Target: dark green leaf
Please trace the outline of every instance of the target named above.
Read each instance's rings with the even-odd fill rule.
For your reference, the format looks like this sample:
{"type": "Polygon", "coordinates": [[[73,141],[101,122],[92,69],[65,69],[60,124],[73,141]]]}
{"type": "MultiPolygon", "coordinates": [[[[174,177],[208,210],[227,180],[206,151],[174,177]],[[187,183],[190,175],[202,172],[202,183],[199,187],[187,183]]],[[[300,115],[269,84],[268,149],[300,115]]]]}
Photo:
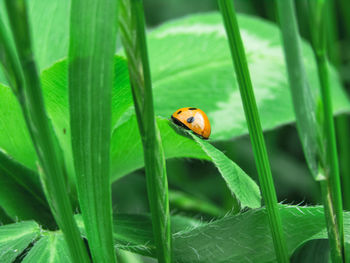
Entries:
{"type": "Polygon", "coordinates": [[[38,175],[33,171],[28,169],[12,159],[0,150],[0,205],[12,219],[26,220],[33,219],[48,227],[55,227],[56,225],[40,185],[38,175]]]}

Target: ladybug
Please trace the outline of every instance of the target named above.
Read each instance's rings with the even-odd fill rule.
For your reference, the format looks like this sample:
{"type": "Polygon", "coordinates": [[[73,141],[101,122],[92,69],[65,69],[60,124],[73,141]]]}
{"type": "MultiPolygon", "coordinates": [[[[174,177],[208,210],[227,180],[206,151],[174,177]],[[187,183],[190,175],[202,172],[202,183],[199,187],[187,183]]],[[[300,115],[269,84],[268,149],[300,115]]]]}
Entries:
{"type": "Polygon", "coordinates": [[[173,113],[171,117],[172,121],[176,124],[192,131],[204,139],[208,139],[210,135],[211,131],[211,128],[209,120],[206,114],[201,110],[197,108],[191,107],[185,107],[187,108],[182,108],[173,113]]]}

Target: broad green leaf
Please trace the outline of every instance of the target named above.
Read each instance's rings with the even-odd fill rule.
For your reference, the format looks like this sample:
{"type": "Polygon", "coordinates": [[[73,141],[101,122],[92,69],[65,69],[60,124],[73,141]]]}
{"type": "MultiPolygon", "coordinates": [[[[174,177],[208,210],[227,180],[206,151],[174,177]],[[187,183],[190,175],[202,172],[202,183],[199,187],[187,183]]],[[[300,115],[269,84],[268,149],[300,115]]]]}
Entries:
{"type": "MultiPolygon", "coordinates": [[[[212,124],[212,140],[219,140],[227,139],[248,133],[236,79],[233,74],[231,58],[221,17],[215,13],[194,15],[169,22],[150,32],[148,40],[155,98],[155,111],[161,116],[168,117],[178,108],[191,106],[200,108],[206,112],[212,124]]],[[[240,15],[238,20],[251,75],[263,129],[268,130],[295,120],[289,88],[279,30],[274,24],[255,17],[240,15]]],[[[335,112],[350,111],[349,103],[344,93],[341,89],[341,83],[332,69],[330,82],[333,86],[333,104],[335,112]]],[[[304,60],[312,89],[317,89],[319,85],[315,60],[312,51],[308,44],[302,43],[304,60]]]]}
{"type": "Polygon", "coordinates": [[[6,225],[0,227],[0,262],[5,263],[11,263],[29,244],[33,242],[39,237],[41,229],[38,224],[33,221],[24,221],[22,222],[6,225]]]}
{"type": "Polygon", "coordinates": [[[215,164],[230,190],[236,197],[240,202],[242,207],[258,208],[261,204],[261,197],[259,188],[253,180],[237,165],[224,154],[209,143],[201,139],[197,136],[191,133],[189,133],[192,137],[201,147],[211,159],[214,164],[215,164]]]}
{"type": "MultiPolygon", "coordinates": [[[[143,167],[144,163],[140,137],[138,131],[136,119],[134,113],[130,108],[132,104],[132,100],[126,63],[125,59],[116,56],[115,63],[115,75],[118,76],[114,81],[114,86],[112,96],[112,124],[114,131],[112,135],[111,149],[112,161],[112,181],[139,168],[143,167]]],[[[65,60],[55,64],[51,69],[43,71],[42,78],[42,85],[44,92],[45,100],[48,112],[51,117],[58,139],[63,150],[70,177],[73,178],[74,172],[72,160],[72,156],[71,143],[69,139],[71,133],[69,121],[69,114],[67,92],[67,64],[65,60]]],[[[27,166],[34,170],[36,169],[36,155],[33,147],[17,102],[10,89],[4,86],[0,86],[0,102],[2,106],[0,110],[0,148],[2,148],[16,160],[27,166]]],[[[207,156],[195,142],[176,133],[169,125],[169,120],[162,118],[158,118],[157,122],[160,129],[165,152],[166,158],[182,157],[193,158],[208,159],[207,156]]]]}
{"type": "MultiPolygon", "coordinates": [[[[115,180],[139,168],[143,167],[144,163],[142,145],[137,125],[136,116],[132,115],[128,120],[119,125],[117,129],[114,130],[112,137],[112,180],[115,180]]],[[[201,148],[191,139],[178,134],[170,125],[169,120],[158,117],[157,122],[160,132],[166,158],[182,157],[191,158],[206,159],[210,159],[201,148]]]]}
{"type": "MultiPolygon", "coordinates": [[[[192,226],[183,227],[181,231],[173,233],[174,262],[179,263],[207,263],[216,262],[220,263],[247,262],[275,262],[275,255],[273,246],[265,208],[260,208],[236,215],[229,215],[219,220],[208,223],[203,223],[192,226]]],[[[281,205],[279,207],[282,218],[283,226],[286,237],[289,256],[301,245],[310,240],[323,238],[327,238],[327,233],[322,206],[308,207],[281,205]]],[[[151,233],[151,224],[150,219],[144,216],[127,216],[123,217],[119,216],[123,220],[116,220],[114,237],[116,246],[133,252],[155,257],[154,245],[151,233]]],[[[348,244],[350,241],[350,214],[345,212],[345,239],[348,244]]]]}
{"type": "Polygon", "coordinates": [[[68,263],[72,262],[70,256],[69,251],[62,232],[59,231],[55,232],[46,232],[34,245],[30,250],[25,257],[22,262],[25,263],[68,263]]]}
{"type": "MultiPolygon", "coordinates": [[[[190,105],[199,107],[206,111],[212,123],[212,140],[223,140],[246,134],[247,130],[235,78],[232,74],[232,65],[220,16],[216,14],[204,14],[190,16],[167,23],[151,32],[148,40],[153,81],[156,112],[163,118],[168,118],[177,108],[190,105]]],[[[288,85],[279,32],[275,25],[257,18],[241,15],[239,20],[253,82],[255,88],[255,92],[264,131],[295,121],[288,85]]],[[[120,127],[129,132],[134,132],[133,108],[131,95],[128,85],[129,80],[126,67],[117,65],[126,62],[117,58],[115,81],[112,102],[112,118],[113,136],[111,145],[115,150],[123,139],[124,149],[112,152],[113,156],[128,156],[122,152],[127,150],[135,163],[128,160],[124,163],[112,158],[113,180],[143,166],[142,154],[140,144],[135,145],[135,152],[130,151],[132,145],[125,142],[122,137],[129,135],[115,128],[120,127]]],[[[46,106],[55,126],[56,134],[64,151],[69,175],[73,174],[72,154],[69,140],[70,134],[67,95],[67,64],[62,60],[43,72],[42,77],[46,106]]],[[[0,86],[0,126],[0,147],[15,159],[31,169],[35,169],[35,154],[18,106],[9,89],[4,86],[0,86]]],[[[162,129],[159,120],[166,158],[177,157],[206,158],[200,147],[195,148],[193,143],[184,143],[189,147],[181,153],[182,141],[175,134],[167,139],[162,134],[172,132],[167,128],[162,129]]],[[[332,70],[334,108],[338,111],[348,111],[349,107],[346,97],[340,86],[339,81],[332,70]]],[[[308,45],[303,44],[307,71],[313,88],[317,88],[318,82],[313,55],[308,45]]],[[[65,35],[60,31],[60,37],[64,39],[65,35]]],[[[50,5],[56,1],[51,1],[44,4],[50,5]]],[[[61,11],[56,14],[62,15],[61,11]]]]}

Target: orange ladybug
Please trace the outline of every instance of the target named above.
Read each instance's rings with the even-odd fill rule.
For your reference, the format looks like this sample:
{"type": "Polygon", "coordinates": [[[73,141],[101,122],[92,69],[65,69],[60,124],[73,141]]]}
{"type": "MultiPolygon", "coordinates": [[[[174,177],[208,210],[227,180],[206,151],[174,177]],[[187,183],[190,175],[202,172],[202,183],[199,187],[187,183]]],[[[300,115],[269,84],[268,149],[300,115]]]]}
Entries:
{"type": "Polygon", "coordinates": [[[210,135],[211,131],[211,128],[209,120],[206,114],[201,110],[197,108],[191,107],[185,107],[187,108],[182,108],[173,113],[171,117],[173,122],[178,125],[191,130],[196,134],[203,138],[204,139],[208,139],[210,135]]]}

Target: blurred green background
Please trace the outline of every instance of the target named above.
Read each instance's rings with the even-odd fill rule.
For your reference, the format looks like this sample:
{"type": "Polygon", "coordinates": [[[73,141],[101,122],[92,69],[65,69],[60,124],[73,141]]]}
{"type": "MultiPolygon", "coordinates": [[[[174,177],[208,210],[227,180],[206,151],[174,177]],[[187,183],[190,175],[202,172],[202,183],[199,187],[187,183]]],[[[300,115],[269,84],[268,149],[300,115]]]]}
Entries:
{"type": "MultiPolygon", "coordinates": [[[[169,187],[172,191],[170,195],[171,213],[189,214],[202,219],[208,219],[235,210],[231,195],[219,173],[211,163],[188,159],[171,159],[167,163],[169,187]],[[203,209],[198,209],[201,203],[203,201],[203,209]]],[[[291,124],[272,131],[265,132],[265,137],[279,202],[294,204],[310,205],[321,204],[321,199],[319,185],[313,179],[309,172],[305,161],[295,125],[291,124]]],[[[195,13],[217,11],[216,0],[144,0],[147,25],[150,30],[165,21],[195,13]]],[[[121,213],[130,213],[149,212],[148,208],[145,178],[143,168],[117,181],[113,186],[113,202],[115,210],[121,213]]],[[[335,1],[329,13],[335,15],[337,24],[335,26],[337,35],[336,40],[330,41],[330,60],[338,68],[345,87],[349,90],[350,78],[350,62],[349,33],[343,25],[347,18],[342,15],[340,1],[335,1]]],[[[252,151],[248,135],[231,141],[216,142],[215,146],[221,150],[234,161],[257,182],[257,175],[252,151]]],[[[275,13],[273,0],[234,0],[238,12],[257,16],[275,22],[275,13]]],[[[296,0],[296,6],[301,34],[304,39],[308,40],[310,35],[308,28],[306,1],[302,0],[296,0]]],[[[343,125],[349,122],[347,117],[341,116],[343,125]]]]}

